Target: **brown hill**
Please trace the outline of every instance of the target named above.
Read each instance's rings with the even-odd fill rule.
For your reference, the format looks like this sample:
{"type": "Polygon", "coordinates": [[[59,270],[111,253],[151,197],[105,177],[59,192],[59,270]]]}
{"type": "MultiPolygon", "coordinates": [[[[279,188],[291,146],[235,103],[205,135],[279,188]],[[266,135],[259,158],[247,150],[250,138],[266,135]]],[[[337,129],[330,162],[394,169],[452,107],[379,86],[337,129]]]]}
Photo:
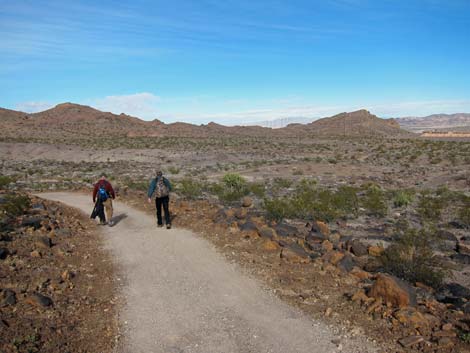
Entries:
{"type": "Polygon", "coordinates": [[[314,135],[343,136],[397,136],[410,134],[401,129],[399,124],[393,119],[381,119],[366,110],[359,110],[351,113],[341,113],[331,117],[320,119],[305,125],[297,124],[288,126],[287,129],[301,129],[309,132],[314,135]]]}
{"type": "Polygon", "coordinates": [[[62,103],[51,109],[33,114],[28,114],[5,109],[0,109],[0,137],[10,139],[36,140],[67,143],[73,140],[93,140],[97,137],[112,139],[120,137],[158,137],[167,136],[200,138],[237,136],[252,137],[282,137],[324,135],[351,135],[396,136],[405,133],[394,120],[384,120],[377,117],[364,110],[350,113],[344,113],[328,118],[321,119],[307,125],[297,124],[278,129],[274,129],[257,126],[225,126],[212,122],[206,125],[195,125],[181,122],[166,124],[158,120],[146,121],[124,114],[117,115],[109,112],[103,112],[88,106],[69,103],[62,103]]]}

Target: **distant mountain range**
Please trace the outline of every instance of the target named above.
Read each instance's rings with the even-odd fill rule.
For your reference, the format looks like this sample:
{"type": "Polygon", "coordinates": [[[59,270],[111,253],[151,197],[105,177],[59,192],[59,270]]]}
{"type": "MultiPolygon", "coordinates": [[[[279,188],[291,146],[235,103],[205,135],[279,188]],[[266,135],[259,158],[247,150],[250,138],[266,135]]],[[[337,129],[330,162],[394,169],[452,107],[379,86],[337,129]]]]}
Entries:
{"type": "Polygon", "coordinates": [[[411,117],[397,118],[396,120],[400,125],[404,129],[412,132],[419,133],[432,130],[454,131],[470,131],[470,114],[466,113],[457,113],[455,114],[435,114],[424,117],[411,117]]]}
{"type": "Polygon", "coordinates": [[[197,137],[246,136],[252,137],[261,136],[285,137],[302,136],[403,136],[411,134],[401,128],[395,119],[381,119],[365,110],[348,113],[343,113],[304,124],[295,123],[276,129],[258,126],[225,126],[214,123],[199,125],[177,122],[179,123],[166,124],[158,120],[146,121],[124,114],[117,115],[112,113],[100,111],[91,107],[70,103],[62,103],[51,109],[39,113],[29,114],[0,108],[0,138],[7,139],[25,140],[34,139],[61,141],[65,142],[72,138],[81,140],[99,137],[106,139],[121,137],[153,137],[174,136],[197,137]]]}

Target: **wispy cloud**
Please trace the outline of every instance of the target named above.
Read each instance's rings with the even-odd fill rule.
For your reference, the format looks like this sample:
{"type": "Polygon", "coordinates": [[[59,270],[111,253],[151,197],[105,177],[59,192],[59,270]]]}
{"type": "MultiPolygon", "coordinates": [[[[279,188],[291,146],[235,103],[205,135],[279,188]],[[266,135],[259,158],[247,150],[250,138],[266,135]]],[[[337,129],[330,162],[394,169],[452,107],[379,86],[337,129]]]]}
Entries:
{"type": "Polygon", "coordinates": [[[34,101],[30,101],[28,102],[24,102],[18,103],[15,107],[15,109],[23,112],[30,113],[34,113],[46,110],[51,108],[56,104],[52,104],[48,102],[34,101]]]}
{"type": "Polygon", "coordinates": [[[145,119],[152,119],[157,118],[159,111],[158,103],[160,102],[161,98],[151,93],[145,92],[126,95],[119,95],[109,96],[102,98],[91,100],[87,103],[98,109],[104,111],[108,111],[117,114],[124,113],[145,119]]]}

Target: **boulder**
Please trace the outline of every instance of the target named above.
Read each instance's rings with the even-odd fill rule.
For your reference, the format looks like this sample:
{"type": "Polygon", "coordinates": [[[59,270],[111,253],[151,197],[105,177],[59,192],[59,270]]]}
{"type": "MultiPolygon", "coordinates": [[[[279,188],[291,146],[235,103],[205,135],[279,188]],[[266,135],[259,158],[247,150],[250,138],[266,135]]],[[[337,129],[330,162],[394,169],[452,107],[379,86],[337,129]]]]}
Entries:
{"type": "Polygon", "coordinates": [[[424,338],[422,336],[414,335],[412,336],[404,337],[398,341],[403,347],[407,348],[418,344],[422,342],[424,342],[424,338]]]}
{"type": "Polygon", "coordinates": [[[389,303],[395,307],[399,307],[400,308],[408,306],[416,306],[416,294],[413,288],[405,282],[391,275],[383,274],[379,274],[376,280],[370,289],[369,296],[373,297],[377,299],[381,298],[385,303],[389,303]]]}
{"type": "Polygon", "coordinates": [[[351,255],[349,254],[345,254],[341,260],[337,263],[337,267],[342,271],[348,273],[353,269],[355,265],[351,255]]]}
{"type": "Polygon", "coordinates": [[[245,196],[244,198],[243,196],[242,203],[242,207],[251,207],[253,205],[253,201],[251,197],[247,196],[245,196]]]}
{"type": "Polygon", "coordinates": [[[6,259],[6,258],[9,254],[9,252],[7,248],[2,247],[1,249],[0,247],[0,260],[2,260],[6,259]]]}
{"type": "Polygon", "coordinates": [[[3,289],[3,299],[1,307],[2,306],[15,305],[17,302],[16,294],[13,290],[9,289],[5,289],[4,291],[3,289]]]}
{"type": "Polygon", "coordinates": [[[240,208],[236,210],[234,215],[237,219],[241,220],[239,219],[245,219],[247,215],[247,211],[246,208],[240,208]]]}
{"type": "Polygon", "coordinates": [[[39,236],[35,241],[36,246],[44,248],[50,248],[52,247],[52,243],[50,238],[46,236],[39,236]]]}
{"type": "Polygon", "coordinates": [[[294,244],[290,244],[283,248],[280,255],[281,259],[291,263],[308,263],[312,260],[311,259],[308,253],[299,245],[295,243],[294,244]]]}
{"type": "Polygon", "coordinates": [[[267,250],[268,251],[275,251],[280,249],[280,245],[276,242],[271,240],[266,240],[263,244],[263,249],[267,250]]]}
{"type": "Polygon", "coordinates": [[[275,226],[275,230],[278,236],[283,237],[292,237],[297,235],[298,231],[296,227],[289,225],[285,223],[280,223],[275,226]]]}
{"type": "Polygon", "coordinates": [[[313,238],[317,238],[323,240],[328,239],[330,234],[330,230],[327,223],[320,221],[315,221],[312,226],[311,231],[310,229],[309,235],[313,237],[313,238]]]}
{"type": "Polygon", "coordinates": [[[273,239],[275,236],[275,231],[271,228],[267,226],[263,226],[258,228],[258,234],[262,237],[268,239],[273,239]]]}
{"type": "Polygon", "coordinates": [[[45,217],[27,217],[22,220],[21,225],[23,227],[31,227],[35,229],[35,230],[41,228],[42,225],[41,224],[45,219],[45,217]]]}
{"type": "Polygon", "coordinates": [[[350,244],[351,252],[356,256],[363,256],[368,254],[368,250],[367,246],[360,241],[358,240],[353,240],[350,244]]]}
{"type": "Polygon", "coordinates": [[[328,262],[334,265],[335,265],[340,262],[345,255],[341,252],[332,250],[334,251],[330,251],[323,255],[322,259],[326,262],[328,262]]]}
{"type": "Polygon", "coordinates": [[[26,302],[34,306],[44,307],[48,307],[52,305],[53,303],[52,299],[39,293],[35,292],[31,296],[27,298],[26,302]]]}

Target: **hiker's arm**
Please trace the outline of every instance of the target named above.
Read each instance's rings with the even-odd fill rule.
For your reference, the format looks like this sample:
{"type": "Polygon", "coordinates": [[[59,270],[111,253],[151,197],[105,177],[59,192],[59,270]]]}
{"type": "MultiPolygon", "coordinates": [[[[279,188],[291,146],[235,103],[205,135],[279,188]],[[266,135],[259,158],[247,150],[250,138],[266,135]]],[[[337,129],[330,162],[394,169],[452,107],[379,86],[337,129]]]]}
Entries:
{"type": "Polygon", "coordinates": [[[115,192],[111,184],[112,183],[108,183],[109,187],[108,193],[109,192],[113,200],[114,198],[115,200],[115,192]]]}
{"type": "Polygon", "coordinates": [[[156,181],[157,180],[153,179],[150,184],[147,195],[149,199],[151,198],[155,190],[156,186],[156,181]]]}
{"type": "Polygon", "coordinates": [[[94,185],[93,194],[93,201],[95,204],[96,200],[96,197],[98,189],[98,184],[96,184],[94,185]]]}

